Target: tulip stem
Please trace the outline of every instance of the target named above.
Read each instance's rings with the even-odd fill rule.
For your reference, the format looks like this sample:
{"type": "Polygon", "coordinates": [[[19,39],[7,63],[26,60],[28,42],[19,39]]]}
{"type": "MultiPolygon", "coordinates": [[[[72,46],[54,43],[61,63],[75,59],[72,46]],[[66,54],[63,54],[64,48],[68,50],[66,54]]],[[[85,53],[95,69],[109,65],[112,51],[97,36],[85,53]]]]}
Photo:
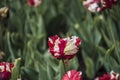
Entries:
{"type": "Polygon", "coordinates": [[[66,68],[65,63],[63,58],[62,61],[64,69],[64,73],[66,73],[66,68]]]}

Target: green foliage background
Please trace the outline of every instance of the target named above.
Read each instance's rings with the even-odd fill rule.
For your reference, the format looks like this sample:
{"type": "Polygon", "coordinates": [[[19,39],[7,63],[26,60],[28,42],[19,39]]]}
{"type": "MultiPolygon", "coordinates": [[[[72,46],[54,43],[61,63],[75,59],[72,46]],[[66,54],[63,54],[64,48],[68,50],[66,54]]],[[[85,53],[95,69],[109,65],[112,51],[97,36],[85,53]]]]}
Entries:
{"type": "Polygon", "coordinates": [[[22,80],[61,80],[61,78],[64,72],[62,62],[57,60],[53,57],[52,57],[48,51],[47,41],[48,37],[57,34],[63,37],[74,35],[78,36],[82,39],[82,43],[80,51],[78,52],[78,56],[71,60],[69,66],[67,66],[68,70],[72,69],[81,70],[83,71],[83,75],[88,78],[92,80],[95,76],[100,74],[103,72],[108,72],[112,70],[116,72],[120,73],[120,41],[119,43],[120,37],[119,33],[120,31],[120,26],[119,19],[120,21],[120,16],[119,11],[120,13],[119,3],[116,4],[113,8],[109,10],[105,10],[104,12],[96,13],[92,13],[86,10],[82,4],[82,1],[78,0],[43,0],[41,6],[40,4],[37,8],[28,6],[27,1],[28,0],[1,0],[0,3],[1,7],[5,6],[9,7],[10,12],[10,15],[8,19],[1,20],[0,29],[0,50],[4,52],[5,54],[4,58],[0,61],[13,61],[17,58],[21,58],[21,64],[19,76],[22,80]],[[79,61],[84,63],[84,64],[82,65],[77,62],[79,61]],[[81,68],[85,64],[85,69],[81,68]],[[81,56],[81,58],[78,57],[81,56]]]}

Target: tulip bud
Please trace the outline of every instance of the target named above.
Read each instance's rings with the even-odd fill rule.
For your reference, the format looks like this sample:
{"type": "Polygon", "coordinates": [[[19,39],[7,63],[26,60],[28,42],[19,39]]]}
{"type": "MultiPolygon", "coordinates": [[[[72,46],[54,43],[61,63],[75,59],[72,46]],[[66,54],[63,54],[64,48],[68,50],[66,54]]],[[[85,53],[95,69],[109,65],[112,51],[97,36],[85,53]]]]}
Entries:
{"type": "Polygon", "coordinates": [[[4,8],[0,8],[0,16],[1,18],[5,18],[9,16],[9,8],[7,7],[2,7],[4,8]]]}

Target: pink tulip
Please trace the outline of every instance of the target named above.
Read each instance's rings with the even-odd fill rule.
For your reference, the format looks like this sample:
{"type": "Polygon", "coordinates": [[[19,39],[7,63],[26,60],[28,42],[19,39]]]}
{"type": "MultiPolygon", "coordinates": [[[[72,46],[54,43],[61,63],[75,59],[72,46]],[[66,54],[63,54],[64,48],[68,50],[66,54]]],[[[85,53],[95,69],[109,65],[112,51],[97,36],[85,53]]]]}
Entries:
{"type": "Polygon", "coordinates": [[[62,80],[82,80],[82,72],[78,71],[78,72],[75,70],[70,70],[72,71],[68,71],[62,78],[62,80]]]}

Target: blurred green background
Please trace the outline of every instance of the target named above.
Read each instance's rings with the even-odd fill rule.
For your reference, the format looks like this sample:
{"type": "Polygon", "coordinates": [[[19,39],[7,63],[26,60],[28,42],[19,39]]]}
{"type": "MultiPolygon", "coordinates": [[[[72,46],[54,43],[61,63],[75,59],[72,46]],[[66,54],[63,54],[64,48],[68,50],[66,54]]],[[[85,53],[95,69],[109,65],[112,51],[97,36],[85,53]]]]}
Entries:
{"type": "Polygon", "coordinates": [[[63,69],[63,65],[61,61],[58,60],[51,56],[51,55],[48,51],[47,41],[49,36],[52,36],[57,34],[61,36],[61,37],[65,37],[73,35],[75,35],[81,38],[82,40],[82,44],[78,53],[76,57],[69,61],[69,63],[67,67],[67,70],[73,69],[80,70],[83,72],[83,80],[92,80],[97,76],[102,74],[103,73],[113,70],[116,72],[120,73],[120,21],[119,23],[120,17],[120,12],[119,3],[118,3],[111,9],[98,13],[92,13],[85,9],[83,5],[82,4],[82,0],[43,0],[41,4],[37,7],[32,7],[27,4],[27,0],[1,0],[0,3],[0,7],[4,7],[5,6],[9,7],[9,18],[2,19],[0,22],[0,51],[6,53],[0,61],[13,61],[17,58],[21,58],[21,62],[19,76],[17,77],[23,80],[60,80],[64,73],[63,69]]]}

